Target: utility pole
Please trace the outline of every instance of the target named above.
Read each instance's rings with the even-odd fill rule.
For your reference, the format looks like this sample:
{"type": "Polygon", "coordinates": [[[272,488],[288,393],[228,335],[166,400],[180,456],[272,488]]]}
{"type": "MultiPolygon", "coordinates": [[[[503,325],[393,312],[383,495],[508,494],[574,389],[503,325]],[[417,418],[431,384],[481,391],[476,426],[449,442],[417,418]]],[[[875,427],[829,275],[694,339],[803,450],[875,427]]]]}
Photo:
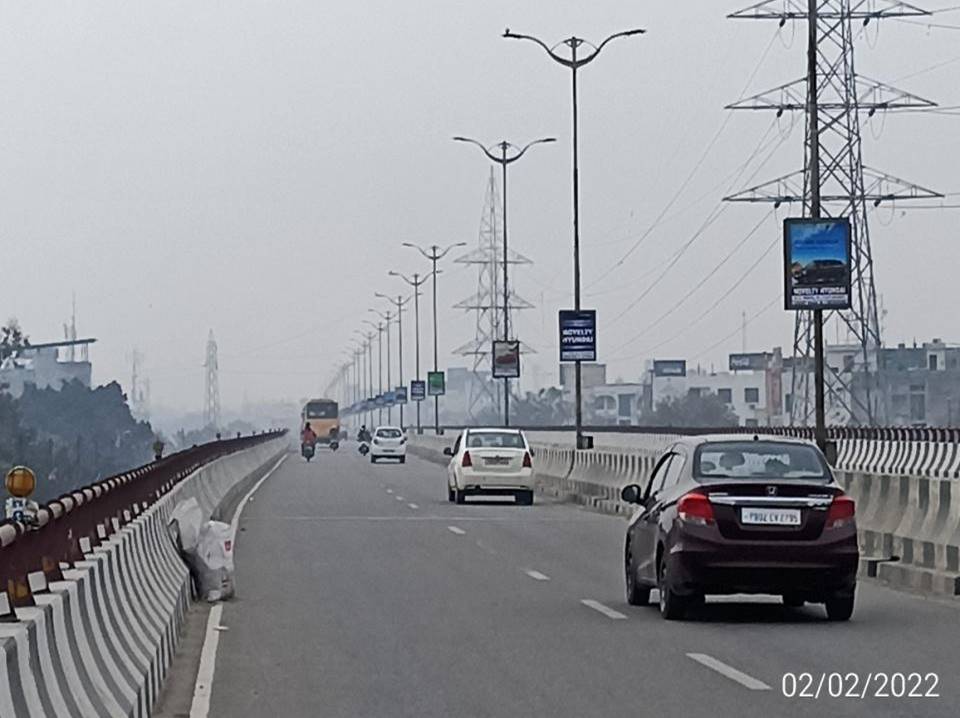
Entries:
{"type": "MultiPolygon", "coordinates": [[[[411,243],[405,242],[403,246],[416,249],[431,262],[433,317],[433,333],[434,373],[439,372],[438,361],[438,329],[437,306],[437,262],[442,259],[454,248],[466,246],[465,242],[454,243],[441,250],[438,245],[431,245],[428,250],[411,243]]],[[[435,396],[435,410],[434,420],[435,435],[440,435],[439,414],[439,396],[435,396]]]]}
{"type": "MultiPolygon", "coordinates": [[[[502,213],[503,227],[502,231],[503,247],[503,328],[502,339],[508,342],[510,338],[510,295],[508,281],[508,268],[509,264],[507,222],[507,166],[520,159],[531,146],[538,144],[555,142],[556,138],[551,137],[539,139],[529,143],[515,152],[512,156],[508,156],[508,151],[512,148],[517,149],[509,141],[503,140],[495,145],[500,151],[499,158],[494,152],[492,148],[488,148],[478,141],[467,137],[460,136],[452,138],[456,141],[471,143],[480,148],[490,160],[500,165],[502,170],[502,213]]],[[[509,411],[510,381],[509,377],[504,377],[504,426],[509,426],[509,411]]]]}
{"type": "MultiPolygon", "coordinates": [[[[405,282],[413,288],[415,323],[415,377],[417,381],[421,381],[420,354],[420,320],[419,307],[420,287],[426,282],[427,278],[422,276],[418,273],[413,273],[411,278],[395,271],[391,270],[389,276],[399,277],[405,282]]],[[[422,434],[421,414],[420,401],[416,401],[417,433],[422,434]]]]}
{"type": "MultiPolygon", "coordinates": [[[[610,35],[585,56],[578,57],[578,50],[587,40],[573,36],[560,42],[570,50],[570,57],[566,58],[558,54],[542,40],[533,36],[513,33],[508,29],[503,34],[503,38],[527,40],[536,43],[556,62],[570,69],[572,74],[572,131],[573,221],[574,299],[576,312],[581,310],[580,232],[579,211],[578,105],[578,69],[593,61],[608,43],[617,38],[639,35],[646,32],[642,29],[634,29],[610,35]]],[[[581,361],[577,359],[575,363],[576,445],[577,449],[586,448],[586,442],[583,435],[582,406],[582,382],[581,361]]]]}

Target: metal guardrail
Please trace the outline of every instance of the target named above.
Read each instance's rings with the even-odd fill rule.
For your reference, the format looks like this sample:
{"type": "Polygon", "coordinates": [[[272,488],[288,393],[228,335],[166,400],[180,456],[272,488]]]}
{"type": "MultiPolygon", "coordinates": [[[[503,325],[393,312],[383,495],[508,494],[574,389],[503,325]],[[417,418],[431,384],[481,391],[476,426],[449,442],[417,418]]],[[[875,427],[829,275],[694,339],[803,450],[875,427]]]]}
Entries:
{"type": "MultiPolygon", "coordinates": [[[[713,427],[625,426],[602,425],[583,427],[585,433],[612,434],[671,435],[738,434],[778,435],[814,440],[814,429],[810,427],[747,427],[741,426],[713,427]]],[[[872,427],[827,427],[829,440],[843,440],[854,439],[884,441],[932,442],[960,443],[960,428],[872,427]]],[[[574,425],[545,426],[520,425],[510,427],[532,432],[574,432],[574,425]]],[[[442,431],[459,431],[470,426],[441,426],[442,431]]],[[[425,433],[433,433],[432,427],[424,427],[425,433]]]]}
{"type": "Polygon", "coordinates": [[[32,605],[33,600],[29,585],[31,575],[42,571],[48,581],[63,580],[62,568],[73,564],[160,499],[194,471],[216,459],[284,435],[285,429],[251,436],[214,441],[181,451],[159,460],[75,490],[39,507],[34,527],[8,520],[0,521],[0,591],[5,591],[13,607],[32,605]]]}

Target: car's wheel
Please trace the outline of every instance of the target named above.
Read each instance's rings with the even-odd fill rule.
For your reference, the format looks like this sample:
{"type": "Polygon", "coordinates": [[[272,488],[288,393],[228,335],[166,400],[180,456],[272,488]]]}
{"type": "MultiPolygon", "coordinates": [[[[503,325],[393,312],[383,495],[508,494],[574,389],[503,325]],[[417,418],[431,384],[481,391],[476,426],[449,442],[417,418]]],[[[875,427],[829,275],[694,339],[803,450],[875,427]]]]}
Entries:
{"type": "Polygon", "coordinates": [[[663,618],[667,620],[681,620],[684,616],[687,608],[685,597],[676,594],[673,590],[670,581],[668,561],[661,557],[658,569],[659,609],[663,618]]]}
{"type": "Polygon", "coordinates": [[[803,596],[796,594],[784,594],[782,597],[782,601],[784,606],[792,608],[800,608],[804,606],[805,602],[803,596]]]}
{"type": "Polygon", "coordinates": [[[522,505],[528,506],[533,505],[534,501],[534,495],[532,490],[528,491],[519,492],[516,496],[516,500],[517,504],[522,505]]]}
{"type": "Polygon", "coordinates": [[[851,618],[854,608],[855,598],[853,592],[848,595],[839,595],[828,598],[825,603],[827,616],[830,621],[846,621],[851,618]]]}
{"type": "Polygon", "coordinates": [[[643,587],[638,581],[631,550],[628,545],[625,560],[625,575],[626,597],[628,604],[636,606],[644,606],[649,604],[651,588],[643,587]]]}
{"type": "Polygon", "coordinates": [[[370,461],[373,465],[374,464],[377,462],[377,457],[371,454],[370,457],[370,461]]]}
{"type": "Polygon", "coordinates": [[[464,504],[466,497],[465,492],[461,490],[454,490],[454,500],[456,504],[464,504]]]}
{"type": "Polygon", "coordinates": [[[400,456],[399,459],[399,463],[401,464],[405,464],[405,456],[400,456]]]}
{"type": "Polygon", "coordinates": [[[454,489],[453,489],[448,486],[448,502],[452,502],[451,503],[455,501],[455,493],[454,489]]]}

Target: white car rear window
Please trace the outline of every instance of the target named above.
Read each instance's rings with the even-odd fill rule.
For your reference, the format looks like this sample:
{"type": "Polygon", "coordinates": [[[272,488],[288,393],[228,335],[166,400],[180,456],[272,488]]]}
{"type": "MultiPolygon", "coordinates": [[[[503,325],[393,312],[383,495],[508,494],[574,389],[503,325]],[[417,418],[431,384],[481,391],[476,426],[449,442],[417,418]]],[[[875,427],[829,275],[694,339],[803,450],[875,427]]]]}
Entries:
{"type": "Polygon", "coordinates": [[[387,429],[378,429],[376,435],[380,438],[388,438],[392,439],[397,438],[401,438],[402,432],[398,429],[389,428],[387,429]]]}
{"type": "Polygon", "coordinates": [[[517,432],[472,432],[468,434],[467,443],[467,448],[509,448],[524,449],[525,445],[524,440],[521,434],[517,432]]]}

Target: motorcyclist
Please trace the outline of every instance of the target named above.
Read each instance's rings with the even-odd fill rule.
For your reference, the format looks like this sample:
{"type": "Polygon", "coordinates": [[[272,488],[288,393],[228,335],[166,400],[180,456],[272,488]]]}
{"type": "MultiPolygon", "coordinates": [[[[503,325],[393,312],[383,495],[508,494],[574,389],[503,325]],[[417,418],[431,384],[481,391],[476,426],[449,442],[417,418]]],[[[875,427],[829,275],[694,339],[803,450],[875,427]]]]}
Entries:
{"type": "Polygon", "coordinates": [[[371,437],[369,432],[364,423],[360,429],[358,433],[358,442],[369,442],[371,437]]]}
{"type": "Polygon", "coordinates": [[[316,444],[318,439],[317,435],[311,426],[309,422],[307,422],[304,427],[301,434],[301,445],[310,445],[312,448],[316,444]]]}

